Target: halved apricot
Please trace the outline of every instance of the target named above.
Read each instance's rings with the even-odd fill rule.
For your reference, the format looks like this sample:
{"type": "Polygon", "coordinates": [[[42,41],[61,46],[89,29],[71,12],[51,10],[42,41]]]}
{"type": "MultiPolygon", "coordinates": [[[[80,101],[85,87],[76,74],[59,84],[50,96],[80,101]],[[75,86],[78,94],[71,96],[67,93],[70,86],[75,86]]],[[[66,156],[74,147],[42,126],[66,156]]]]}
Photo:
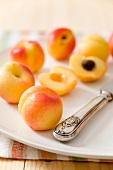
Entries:
{"type": "Polygon", "coordinates": [[[107,69],[106,67],[106,63],[102,60],[97,57],[93,56],[88,57],[88,58],[84,56],[77,54],[78,55],[73,55],[70,57],[69,64],[71,68],[75,73],[78,78],[84,82],[89,82],[97,80],[104,76],[105,73],[107,69]]]}
{"type": "Polygon", "coordinates": [[[41,84],[42,85],[46,86],[52,89],[57,92],[60,96],[63,95],[67,94],[68,93],[76,86],[77,82],[77,78],[74,72],[70,69],[66,67],[62,66],[56,66],[52,68],[50,72],[47,72],[39,74],[38,79],[41,84]]]}

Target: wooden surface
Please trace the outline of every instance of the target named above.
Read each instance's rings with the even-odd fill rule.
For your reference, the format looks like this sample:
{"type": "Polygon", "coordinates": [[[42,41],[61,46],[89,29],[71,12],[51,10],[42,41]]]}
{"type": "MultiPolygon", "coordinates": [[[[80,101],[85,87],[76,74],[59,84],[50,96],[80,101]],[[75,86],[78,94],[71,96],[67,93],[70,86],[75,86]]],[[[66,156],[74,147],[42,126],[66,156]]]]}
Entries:
{"type": "MultiPolygon", "coordinates": [[[[0,0],[0,30],[50,30],[54,28],[64,26],[69,27],[75,31],[83,31],[96,32],[113,31],[113,1],[111,0],[55,0],[0,0]]],[[[0,170],[38,170],[77,170],[105,170],[113,170],[113,163],[105,163],[83,162],[76,162],[54,161],[48,162],[42,161],[20,160],[4,159],[0,158],[0,170]]]]}
{"type": "Polygon", "coordinates": [[[113,164],[111,163],[103,163],[87,162],[74,162],[58,161],[53,161],[49,162],[43,161],[24,160],[24,161],[19,160],[3,159],[1,157],[0,162],[0,170],[113,170],[113,164]]]}

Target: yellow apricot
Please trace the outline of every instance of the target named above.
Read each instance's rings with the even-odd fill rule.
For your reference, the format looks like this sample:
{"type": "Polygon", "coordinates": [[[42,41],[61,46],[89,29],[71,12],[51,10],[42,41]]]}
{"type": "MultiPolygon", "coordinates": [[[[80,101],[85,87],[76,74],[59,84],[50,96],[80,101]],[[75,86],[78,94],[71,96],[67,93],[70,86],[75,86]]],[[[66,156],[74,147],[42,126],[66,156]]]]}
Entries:
{"type": "Polygon", "coordinates": [[[57,94],[61,96],[66,94],[68,93],[76,86],[77,82],[77,78],[74,72],[70,69],[66,67],[62,66],[56,66],[52,68],[51,71],[47,73],[47,72],[39,74],[38,79],[41,84],[42,85],[46,86],[52,89],[57,92],[57,94]]]}

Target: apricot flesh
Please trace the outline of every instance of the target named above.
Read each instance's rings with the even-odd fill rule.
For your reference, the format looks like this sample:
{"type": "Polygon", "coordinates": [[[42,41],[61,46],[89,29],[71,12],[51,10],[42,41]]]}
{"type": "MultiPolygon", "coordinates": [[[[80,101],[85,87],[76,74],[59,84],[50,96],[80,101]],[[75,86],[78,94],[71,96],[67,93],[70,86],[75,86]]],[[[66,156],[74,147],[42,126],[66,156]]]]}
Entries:
{"type": "Polygon", "coordinates": [[[61,96],[66,94],[68,93],[76,86],[77,82],[77,78],[74,72],[70,69],[66,67],[62,66],[56,66],[52,68],[50,72],[47,72],[39,74],[38,79],[41,84],[42,85],[46,86],[52,89],[57,92],[57,94],[61,96]]]}
{"type": "Polygon", "coordinates": [[[76,54],[78,55],[73,55],[70,57],[69,64],[72,70],[75,72],[76,76],[84,82],[89,82],[97,80],[104,76],[105,73],[107,69],[106,66],[105,62],[97,57],[93,56],[87,57],[89,58],[76,54]],[[83,61],[85,60],[86,61],[91,61],[95,64],[94,65],[91,70],[90,68],[89,70],[87,69],[83,66],[83,61]]]}

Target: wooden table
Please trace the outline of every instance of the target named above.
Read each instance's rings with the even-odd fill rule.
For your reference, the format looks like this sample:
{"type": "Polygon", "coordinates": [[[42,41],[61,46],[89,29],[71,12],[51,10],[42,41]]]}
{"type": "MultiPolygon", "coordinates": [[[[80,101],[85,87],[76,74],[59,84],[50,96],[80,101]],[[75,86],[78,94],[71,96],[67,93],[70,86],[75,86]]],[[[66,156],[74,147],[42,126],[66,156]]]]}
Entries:
{"type": "MultiPolygon", "coordinates": [[[[69,27],[75,31],[99,32],[109,31],[113,32],[113,1],[111,0],[54,0],[0,0],[0,29],[3,30],[45,30],[49,31],[54,28],[64,26],[69,27]]],[[[63,169],[67,170],[69,169],[73,170],[75,169],[80,170],[84,169],[85,170],[113,170],[113,163],[105,163],[83,162],[77,162],[55,161],[51,161],[51,162],[27,160],[20,160],[4,159],[0,158],[0,170],[32,170],[37,170],[35,169],[44,170],[52,170],[50,169],[59,170],[63,169]]]]}

